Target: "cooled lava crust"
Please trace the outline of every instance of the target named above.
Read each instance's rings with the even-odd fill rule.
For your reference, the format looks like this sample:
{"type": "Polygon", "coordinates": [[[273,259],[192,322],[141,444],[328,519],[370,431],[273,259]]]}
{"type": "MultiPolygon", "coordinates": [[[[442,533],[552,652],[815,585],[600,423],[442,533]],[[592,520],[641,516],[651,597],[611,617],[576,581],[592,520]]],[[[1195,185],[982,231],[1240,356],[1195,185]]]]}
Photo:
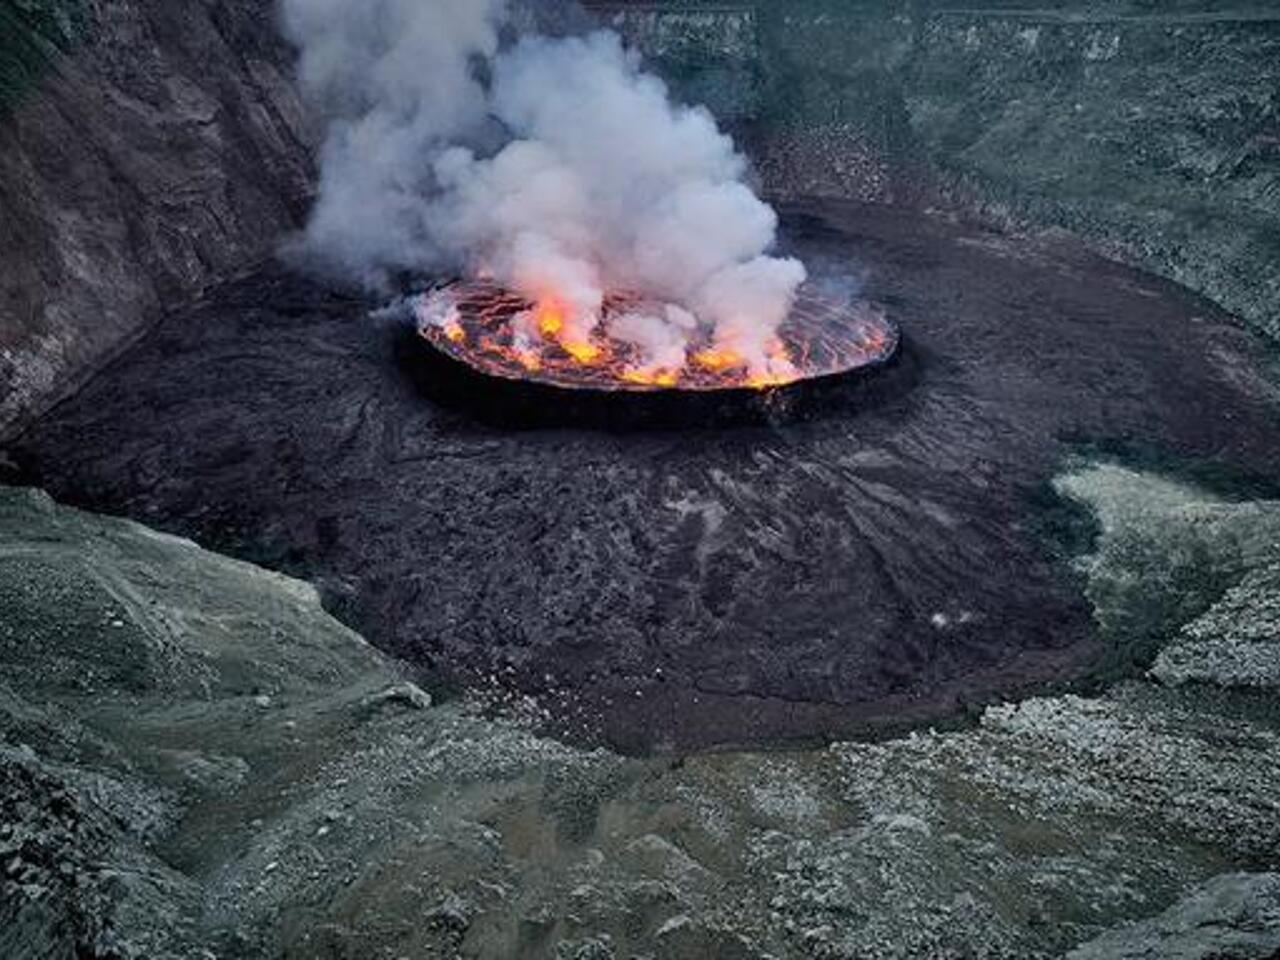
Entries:
{"type": "Polygon", "coordinates": [[[425,400],[396,358],[406,347],[403,324],[378,326],[368,315],[379,304],[353,302],[279,268],[228,284],[197,305],[176,310],[78,394],[32,425],[12,449],[28,475],[68,502],[118,513],[314,581],[330,607],[381,647],[422,668],[422,679],[530,702],[561,736],[638,751],[785,743],[855,735],[882,724],[934,719],[986,700],[1090,673],[1104,650],[1070,552],[1090,549],[1087,535],[1067,542],[1052,531],[1088,531],[1089,523],[1054,498],[1050,484],[1082,444],[1119,451],[1147,447],[1175,461],[1199,461],[1280,480],[1280,414],[1261,348],[1232,318],[1181,288],[1062,242],[1005,236],[905,210],[826,203],[792,209],[784,219],[789,245],[815,279],[884,306],[909,336],[899,362],[873,377],[877,402],[833,396],[821,416],[782,425],[624,432],[574,428],[515,430],[482,422],[466,407],[425,400]]]}
{"type": "Polygon", "coordinates": [[[483,320],[498,302],[508,314],[530,305],[488,284],[453,283],[425,296],[456,296],[462,307],[452,328],[417,322],[396,350],[401,364],[422,394],[439,403],[463,411],[495,426],[520,427],[581,426],[615,430],[672,429],[766,423],[779,424],[857,405],[869,408],[888,393],[907,389],[913,367],[902,362],[902,334],[880,306],[860,300],[838,303],[804,288],[780,332],[791,357],[795,358],[794,375],[781,382],[748,386],[745,372],[709,372],[690,364],[686,374],[669,384],[629,381],[622,376],[623,363],[581,365],[551,347],[536,370],[522,366],[510,349],[483,347],[492,330],[483,320]]]}

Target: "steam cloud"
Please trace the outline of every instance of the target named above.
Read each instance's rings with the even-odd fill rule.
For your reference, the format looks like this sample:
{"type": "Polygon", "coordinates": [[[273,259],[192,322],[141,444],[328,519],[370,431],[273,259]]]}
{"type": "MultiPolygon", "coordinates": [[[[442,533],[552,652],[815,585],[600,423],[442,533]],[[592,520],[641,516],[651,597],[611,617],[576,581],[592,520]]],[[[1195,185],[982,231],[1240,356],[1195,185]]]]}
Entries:
{"type": "Polygon", "coordinates": [[[713,346],[745,358],[753,371],[767,373],[786,361],[770,354],[776,332],[806,274],[799,261],[766,256],[775,241],[777,215],[744,184],[745,162],[705,108],[673,105],[662,82],[642,71],[638,58],[610,31],[563,37],[511,36],[511,11],[503,0],[282,0],[286,31],[301,50],[300,77],[304,90],[324,111],[329,124],[321,158],[321,191],[303,242],[310,254],[371,286],[385,286],[396,273],[445,269],[487,273],[536,300],[554,299],[564,310],[562,342],[585,341],[600,322],[604,290],[628,290],[666,306],[610,319],[609,336],[631,343],[653,369],[679,366],[699,322],[710,327],[713,346]]]}

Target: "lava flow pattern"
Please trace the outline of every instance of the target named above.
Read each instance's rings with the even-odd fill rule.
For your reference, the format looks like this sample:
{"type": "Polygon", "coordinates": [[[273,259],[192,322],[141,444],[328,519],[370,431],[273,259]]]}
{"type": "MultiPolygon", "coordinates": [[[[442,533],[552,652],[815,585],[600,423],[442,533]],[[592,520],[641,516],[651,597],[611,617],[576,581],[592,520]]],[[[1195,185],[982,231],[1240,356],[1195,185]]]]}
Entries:
{"type": "Polygon", "coordinates": [[[419,334],[439,351],[484,374],[514,380],[535,381],[567,389],[640,391],[762,389],[839,374],[888,361],[899,345],[899,331],[877,306],[863,301],[839,303],[803,287],[769,350],[770,372],[753,372],[744,358],[693,334],[682,364],[657,367],[645,361],[636,345],[606,336],[610,318],[654,306],[637,297],[616,294],[605,298],[601,321],[588,340],[577,342],[564,338],[564,316],[555,302],[536,302],[487,280],[452,282],[419,295],[414,306],[419,334]]]}

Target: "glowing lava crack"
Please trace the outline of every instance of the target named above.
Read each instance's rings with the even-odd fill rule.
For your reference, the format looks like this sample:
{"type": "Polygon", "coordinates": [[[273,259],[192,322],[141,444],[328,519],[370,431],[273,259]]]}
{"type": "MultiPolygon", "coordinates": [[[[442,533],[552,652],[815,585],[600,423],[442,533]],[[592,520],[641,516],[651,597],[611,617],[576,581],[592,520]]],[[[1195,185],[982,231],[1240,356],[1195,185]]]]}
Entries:
{"type": "Polygon", "coordinates": [[[622,319],[667,309],[635,297],[620,295],[606,297],[600,322],[587,340],[575,341],[566,338],[562,308],[554,301],[535,302],[488,281],[456,281],[421,294],[414,303],[418,333],[439,352],[483,375],[577,391],[639,392],[716,391],[771,388],[846,374],[859,369],[883,365],[895,355],[901,342],[898,330],[879,307],[865,301],[837,302],[804,287],[768,350],[768,370],[754,369],[738,352],[700,336],[692,316],[688,344],[673,357],[647,357],[639,345],[607,334],[622,319]]]}

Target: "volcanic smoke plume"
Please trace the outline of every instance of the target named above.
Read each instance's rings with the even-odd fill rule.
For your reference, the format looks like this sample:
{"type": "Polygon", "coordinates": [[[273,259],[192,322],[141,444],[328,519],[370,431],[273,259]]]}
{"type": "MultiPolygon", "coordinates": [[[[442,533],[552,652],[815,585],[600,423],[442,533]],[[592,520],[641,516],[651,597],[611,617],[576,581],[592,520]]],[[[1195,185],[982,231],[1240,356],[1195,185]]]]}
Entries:
{"type": "Polygon", "coordinates": [[[286,30],[301,50],[300,75],[304,90],[323,110],[329,124],[322,154],[320,196],[301,246],[331,269],[384,289],[394,275],[448,272],[490,279],[526,298],[533,307],[512,321],[514,343],[532,350],[547,341],[582,362],[590,362],[602,336],[625,347],[636,374],[672,377],[692,355],[712,364],[737,364],[756,377],[786,377],[791,364],[776,335],[806,274],[799,261],[767,256],[775,241],[777,215],[744,184],[745,162],[705,108],[674,105],[661,81],[643,72],[637,56],[608,30],[573,36],[515,35],[512,12],[503,0],[282,0],[286,30]],[[650,306],[642,311],[604,311],[605,298],[620,291],[650,306]]]}

